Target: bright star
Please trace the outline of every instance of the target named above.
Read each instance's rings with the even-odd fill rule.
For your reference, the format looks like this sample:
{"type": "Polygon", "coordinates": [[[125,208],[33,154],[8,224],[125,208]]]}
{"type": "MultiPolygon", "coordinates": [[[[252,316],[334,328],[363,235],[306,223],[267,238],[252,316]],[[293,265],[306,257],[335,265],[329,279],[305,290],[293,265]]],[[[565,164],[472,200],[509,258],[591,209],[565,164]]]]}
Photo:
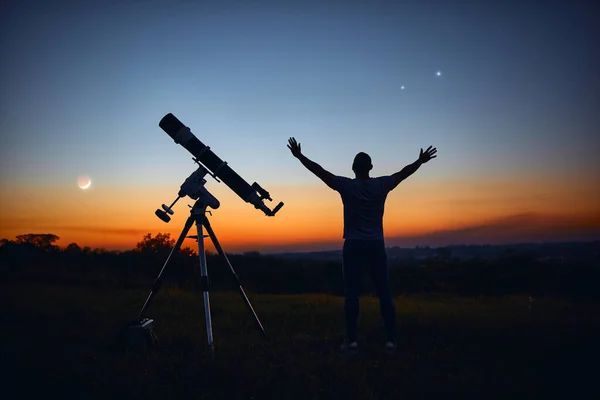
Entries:
{"type": "Polygon", "coordinates": [[[402,90],[406,89],[405,88],[402,84],[401,89],[402,90]]]}
{"type": "Polygon", "coordinates": [[[436,75],[439,76],[441,76],[441,71],[437,71],[436,75]]]}

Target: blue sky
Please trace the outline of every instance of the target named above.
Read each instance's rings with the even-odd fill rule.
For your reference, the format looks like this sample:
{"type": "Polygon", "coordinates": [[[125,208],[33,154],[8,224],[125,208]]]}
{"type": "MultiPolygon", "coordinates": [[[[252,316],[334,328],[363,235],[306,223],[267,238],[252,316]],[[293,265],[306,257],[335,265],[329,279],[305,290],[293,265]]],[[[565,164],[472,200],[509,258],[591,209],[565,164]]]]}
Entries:
{"type": "Polygon", "coordinates": [[[589,144],[598,119],[590,114],[597,102],[598,68],[592,61],[592,40],[574,10],[517,6],[492,9],[441,5],[325,7],[302,2],[280,7],[258,2],[209,5],[204,2],[156,2],[134,1],[111,5],[13,8],[3,32],[3,107],[2,130],[8,142],[3,166],[12,166],[2,180],[27,179],[28,173],[44,180],[85,172],[112,180],[116,169],[124,180],[143,180],[139,171],[158,164],[164,166],[188,162],[156,125],[164,113],[173,112],[222,157],[245,172],[272,182],[288,181],[295,169],[284,143],[293,134],[304,144],[306,153],[338,173],[347,173],[353,154],[363,149],[372,154],[378,173],[389,173],[414,159],[420,147],[435,144],[446,162],[443,174],[470,174],[475,163],[479,170],[510,171],[522,167],[543,170],[557,166],[543,157],[563,157],[562,168],[578,168],[571,162],[576,155],[592,155],[589,144]],[[104,166],[110,156],[112,168],[104,166]]]}
{"type": "Polygon", "coordinates": [[[442,2],[371,2],[251,1],[245,2],[147,1],[109,2],[91,1],[43,2],[25,1],[6,6],[2,17],[0,130],[2,134],[0,183],[4,192],[25,186],[74,185],[78,175],[90,174],[96,187],[177,187],[194,169],[190,154],[174,143],[157,125],[164,114],[172,112],[246,180],[272,186],[320,184],[290,156],[286,146],[288,136],[296,136],[306,155],[336,174],[351,176],[350,166],[355,153],[366,150],[374,160],[374,175],[391,174],[417,158],[420,147],[437,146],[439,167],[418,172],[423,180],[479,180],[522,176],[567,180],[578,175],[591,184],[600,177],[599,146],[600,52],[592,13],[583,6],[509,2],[493,6],[442,2]]]}

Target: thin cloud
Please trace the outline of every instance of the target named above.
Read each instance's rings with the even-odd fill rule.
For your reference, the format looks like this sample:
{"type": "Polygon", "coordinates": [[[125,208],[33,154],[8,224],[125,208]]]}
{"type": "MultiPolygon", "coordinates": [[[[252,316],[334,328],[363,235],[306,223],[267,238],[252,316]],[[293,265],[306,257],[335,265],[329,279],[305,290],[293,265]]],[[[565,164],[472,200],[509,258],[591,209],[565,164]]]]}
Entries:
{"type": "Polygon", "coordinates": [[[600,238],[600,215],[574,217],[562,215],[549,215],[533,213],[522,213],[507,216],[487,221],[481,224],[417,235],[391,237],[387,240],[390,245],[447,245],[470,244],[500,244],[505,243],[567,240],[595,240],[600,238]]]}
{"type": "Polygon", "coordinates": [[[48,232],[60,235],[59,233],[64,231],[80,233],[95,234],[121,235],[125,236],[138,235],[144,235],[148,233],[153,233],[154,229],[129,228],[111,227],[86,226],[68,225],[60,225],[57,221],[43,218],[36,218],[10,217],[0,219],[0,224],[4,230],[18,230],[24,233],[31,233],[48,232]]]}
{"type": "Polygon", "coordinates": [[[65,226],[56,226],[51,229],[57,232],[63,231],[67,231],[83,233],[99,234],[120,235],[126,236],[137,235],[141,236],[149,233],[153,233],[152,229],[119,228],[99,227],[66,226],[65,226]]]}
{"type": "Polygon", "coordinates": [[[75,226],[38,225],[35,225],[34,229],[21,226],[19,228],[23,234],[30,233],[52,233],[61,236],[61,232],[66,232],[64,231],[79,233],[115,235],[129,236],[134,235],[144,235],[148,233],[152,233],[153,229],[146,230],[142,229],[126,228],[89,227],[75,226]]]}
{"type": "MultiPolygon", "coordinates": [[[[418,245],[423,246],[435,246],[474,244],[504,244],[530,242],[577,241],[600,240],[600,215],[581,216],[577,217],[562,215],[549,215],[529,212],[505,216],[489,220],[479,224],[452,229],[436,231],[420,235],[413,235],[386,237],[386,246],[394,246],[413,247],[418,245]]],[[[298,243],[287,243],[270,246],[266,244],[258,245],[245,245],[243,251],[255,250],[267,253],[272,252],[294,252],[336,250],[340,250],[344,239],[339,240],[298,243]]]]}

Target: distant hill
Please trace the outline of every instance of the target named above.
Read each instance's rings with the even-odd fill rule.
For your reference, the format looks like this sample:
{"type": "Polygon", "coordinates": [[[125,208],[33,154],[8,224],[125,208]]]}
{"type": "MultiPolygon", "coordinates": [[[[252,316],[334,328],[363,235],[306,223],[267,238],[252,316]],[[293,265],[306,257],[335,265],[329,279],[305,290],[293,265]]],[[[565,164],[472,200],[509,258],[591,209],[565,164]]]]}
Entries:
{"type": "MultiPolygon", "coordinates": [[[[435,257],[450,257],[462,260],[477,259],[494,260],[514,253],[526,253],[539,261],[580,261],[585,262],[596,261],[600,264],[600,241],[584,242],[544,243],[522,243],[499,245],[456,245],[441,247],[418,246],[411,248],[406,248],[395,246],[387,248],[388,257],[391,263],[395,263],[403,261],[420,260],[435,257]]],[[[290,252],[269,254],[269,256],[296,260],[333,261],[339,262],[342,258],[342,250],[306,252],[290,252]]]]}

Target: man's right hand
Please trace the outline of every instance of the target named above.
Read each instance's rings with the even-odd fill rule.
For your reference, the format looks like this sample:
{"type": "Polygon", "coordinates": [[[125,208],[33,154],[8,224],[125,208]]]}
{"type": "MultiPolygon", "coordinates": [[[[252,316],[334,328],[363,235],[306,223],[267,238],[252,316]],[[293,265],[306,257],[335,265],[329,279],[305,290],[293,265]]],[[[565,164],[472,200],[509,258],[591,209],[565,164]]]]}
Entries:
{"type": "Polygon", "coordinates": [[[289,138],[287,147],[288,147],[294,156],[294,157],[298,158],[302,155],[301,152],[301,147],[294,137],[290,137],[292,138],[289,138]]]}
{"type": "Polygon", "coordinates": [[[426,163],[427,162],[431,159],[436,157],[438,156],[434,154],[438,151],[437,150],[436,148],[432,148],[430,145],[424,153],[422,148],[421,148],[419,157],[419,161],[422,163],[426,163]]]}

